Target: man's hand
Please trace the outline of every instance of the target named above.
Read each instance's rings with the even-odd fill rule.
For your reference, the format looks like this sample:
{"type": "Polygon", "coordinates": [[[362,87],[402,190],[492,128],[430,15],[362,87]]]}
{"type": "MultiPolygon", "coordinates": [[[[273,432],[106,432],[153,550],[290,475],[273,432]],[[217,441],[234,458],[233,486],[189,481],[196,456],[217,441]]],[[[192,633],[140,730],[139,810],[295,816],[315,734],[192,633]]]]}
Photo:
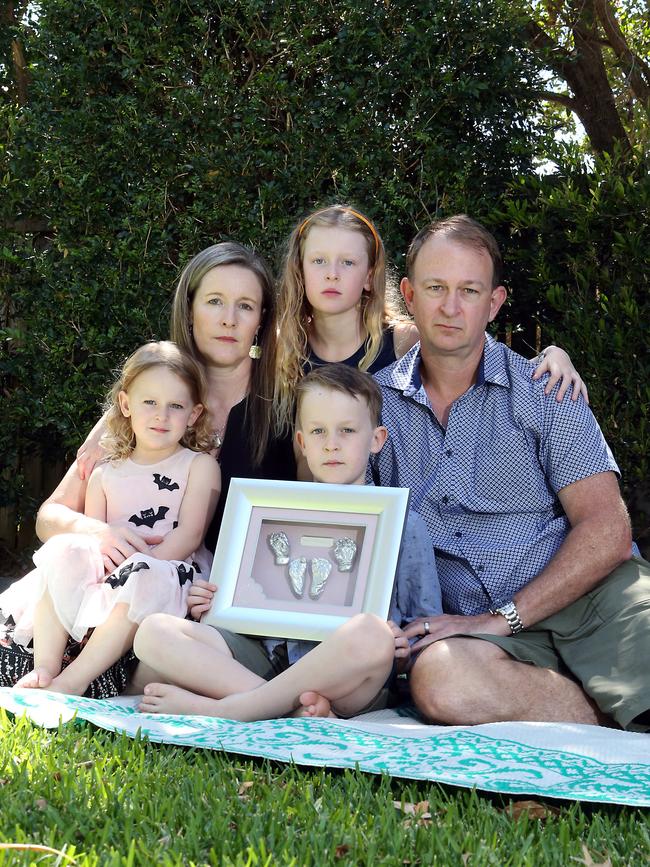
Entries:
{"type": "Polygon", "coordinates": [[[137,533],[131,528],[119,523],[114,524],[104,524],[95,533],[100,545],[100,550],[102,554],[106,571],[111,572],[126,559],[137,552],[147,553],[150,546],[158,544],[162,541],[163,537],[158,535],[154,535],[144,538],[137,533]]]}
{"type": "Polygon", "coordinates": [[[423,637],[411,645],[411,651],[421,650],[432,643],[459,633],[474,634],[510,635],[510,629],[504,617],[487,613],[473,616],[453,615],[443,615],[418,618],[409,624],[404,631],[405,635],[410,639],[419,636],[423,637]]]}
{"type": "Polygon", "coordinates": [[[393,621],[389,619],[388,624],[395,638],[395,651],[394,656],[397,661],[396,666],[398,675],[407,669],[410,660],[411,652],[409,641],[405,632],[393,621]]]}
{"type": "Polygon", "coordinates": [[[189,592],[187,601],[189,612],[192,619],[199,621],[204,613],[210,609],[214,595],[218,586],[202,579],[195,579],[189,592]]]}

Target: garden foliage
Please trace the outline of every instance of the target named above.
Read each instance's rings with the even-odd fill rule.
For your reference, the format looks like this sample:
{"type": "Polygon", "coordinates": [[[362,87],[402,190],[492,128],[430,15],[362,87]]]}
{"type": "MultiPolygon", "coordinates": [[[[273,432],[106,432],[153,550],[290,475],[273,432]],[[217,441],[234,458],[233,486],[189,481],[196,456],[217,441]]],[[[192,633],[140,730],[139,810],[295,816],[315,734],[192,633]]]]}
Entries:
{"type": "MultiPolygon", "coordinates": [[[[522,31],[501,0],[426,2],[422,0],[344,0],[333,5],[304,0],[230,0],[222,3],[43,0],[33,21],[16,25],[30,72],[27,98],[20,106],[0,87],[0,475],[0,506],[16,505],[18,517],[29,515],[44,492],[25,485],[27,461],[38,452],[48,465],[73,452],[96,417],[113,369],[141,341],[166,336],[171,293],[180,268],[193,253],[218,240],[232,238],[254,246],[277,264],[277,249],[296,219],[319,201],[351,200],[376,220],[399,269],[409,237],[432,216],[465,211],[489,222],[508,252],[516,282],[511,315],[515,328],[536,314],[589,375],[596,408],[622,465],[638,478],[647,406],[646,378],[631,382],[638,367],[623,354],[632,347],[642,357],[636,309],[642,317],[647,244],[638,212],[644,187],[614,164],[599,175],[579,172],[563,181],[534,178],[533,163],[543,154],[545,139],[532,108],[539,77],[534,58],[521,48],[522,31]],[[619,373],[611,373],[615,332],[620,346],[619,373]]],[[[10,57],[10,28],[0,36],[0,59],[10,57]]]]}
{"type": "Polygon", "coordinates": [[[513,183],[494,221],[509,227],[511,267],[521,275],[515,294],[514,320],[521,321],[527,311],[539,321],[545,342],[554,342],[566,348],[587,381],[592,407],[622,469],[623,491],[633,515],[637,537],[645,552],[650,549],[650,354],[646,345],[650,312],[650,168],[641,156],[637,161],[605,154],[588,170],[577,160],[570,161],[571,171],[548,177],[527,176],[513,183]]]}

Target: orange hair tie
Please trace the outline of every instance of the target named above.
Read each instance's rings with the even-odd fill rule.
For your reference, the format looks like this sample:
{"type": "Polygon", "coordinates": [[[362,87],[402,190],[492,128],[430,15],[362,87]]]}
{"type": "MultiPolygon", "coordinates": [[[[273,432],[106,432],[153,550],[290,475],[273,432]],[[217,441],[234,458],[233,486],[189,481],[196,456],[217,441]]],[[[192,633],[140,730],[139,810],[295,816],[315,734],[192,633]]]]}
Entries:
{"type": "MultiPolygon", "coordinates": [[[[365,216],[353,209],[348,207],[337,209],[353,215],[367,226],[372,234],[375,242],[375,255],[377,256],[380,246],[380,240],[377,232],[373,225],[365,216]]],[[[298,237],[301,237],[307,225],[316,217],[333,209],[328,207],[318,211],[306,218],[300,226],[298,230],[298,237]]]]}

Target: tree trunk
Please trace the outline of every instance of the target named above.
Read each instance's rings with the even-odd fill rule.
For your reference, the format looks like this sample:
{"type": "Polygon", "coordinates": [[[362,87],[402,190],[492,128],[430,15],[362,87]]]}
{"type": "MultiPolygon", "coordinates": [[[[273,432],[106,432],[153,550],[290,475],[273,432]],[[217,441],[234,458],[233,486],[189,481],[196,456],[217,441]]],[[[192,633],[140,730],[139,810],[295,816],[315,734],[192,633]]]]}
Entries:
{"type": "MultiPolygon", "coordinates": [[[[558,45],[537,22],[531,20],[527,28],[531,44],[556,74],[565,80],[573,93],[569,102],[566,94],[558,94],[557,101],[564,105],[569,105],[577,115],[584,127],[593,149],[597,153],[612,153],[617,144],[627,153],[630,149],[630,143],[617,109],[613,92],[609,82],[602,54],[602,41],[599,36],[593,0],[570,0],[569,25],[574,41],[574,49],[569,52],[558,45]]],[[[552,94],[545,94],[550,99],[554,98],[552,94]]]]}

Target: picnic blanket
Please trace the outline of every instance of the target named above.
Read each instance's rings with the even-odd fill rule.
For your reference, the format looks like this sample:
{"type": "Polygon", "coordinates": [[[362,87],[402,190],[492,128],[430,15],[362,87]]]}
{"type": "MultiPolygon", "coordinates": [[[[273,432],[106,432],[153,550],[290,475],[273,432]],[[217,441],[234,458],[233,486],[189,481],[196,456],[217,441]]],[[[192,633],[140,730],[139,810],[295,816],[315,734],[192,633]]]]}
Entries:
{"type": "Polygon", "coordinates": [[[0,692],[0,706],[19,716],[25,714],[38,725],[50,727],[75,719],[87,721],[98,727],[135,736],[139,733],[154,742],[218,750],[303,765],[358,769],[405,778],[434,781],[493,792],[650,807],[650,734],[636,734],[583,725],[509,722],[472,726],[426,726],[408,709],[374,712],[349,720],[327,719],[282,719],[251,723],[242,723],[207,717],[144,714],[137,711],[138,697],[98,700],[59,695],[45,691],[2,688],[0,692]]]}

